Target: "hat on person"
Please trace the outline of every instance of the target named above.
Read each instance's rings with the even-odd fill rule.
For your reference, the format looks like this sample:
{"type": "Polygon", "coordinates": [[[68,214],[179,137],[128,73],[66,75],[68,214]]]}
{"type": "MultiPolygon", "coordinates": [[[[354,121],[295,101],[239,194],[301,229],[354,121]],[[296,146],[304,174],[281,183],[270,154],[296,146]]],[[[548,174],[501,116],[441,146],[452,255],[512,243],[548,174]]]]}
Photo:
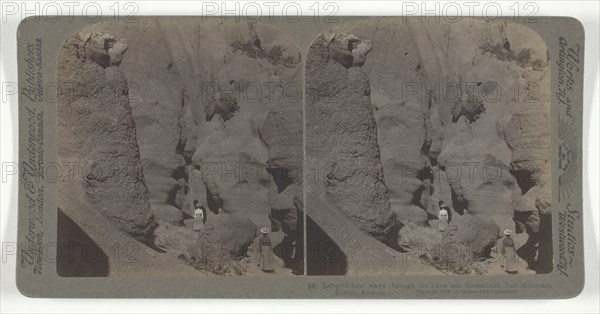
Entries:
{"type": "Polygon", "coordinates": [[[261,229],[261,233],[263,234],[267,234],[269,230],[267,229],[269,228],[265,227],[261,229]]]}
{"type": "Polygon", "coordinates": [[[512,235],[512,230],[510,229],[506,229],[505,231],[504,229],[504,234],[508,236],[511,235],[512,235]]]}

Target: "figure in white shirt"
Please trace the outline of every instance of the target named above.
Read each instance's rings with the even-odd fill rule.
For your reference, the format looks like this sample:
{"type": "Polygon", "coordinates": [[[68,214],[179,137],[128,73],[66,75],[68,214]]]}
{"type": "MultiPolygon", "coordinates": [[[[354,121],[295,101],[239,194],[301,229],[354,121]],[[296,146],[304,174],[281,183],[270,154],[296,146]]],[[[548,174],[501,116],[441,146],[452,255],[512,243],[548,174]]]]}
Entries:
{"type": "Polygon", "coordinates": [[[439,215],[438,230],[441,232],[445,232],[446,229],[448,225],[448,221],[449,219],[448,215],[449,207],[445,205],[443,201],[440,201],[439,204],[440,208],[439,215]]]}
{"type": "Polygon", "coordinates": [[[204,225],[206,218],[205,212],[205,208],[201,205],[200,204],[198,200],[195,200],[194,203],[195,210],[194,213],[194,222],[193,229],[196,231],[200,231],[204,225]]]}

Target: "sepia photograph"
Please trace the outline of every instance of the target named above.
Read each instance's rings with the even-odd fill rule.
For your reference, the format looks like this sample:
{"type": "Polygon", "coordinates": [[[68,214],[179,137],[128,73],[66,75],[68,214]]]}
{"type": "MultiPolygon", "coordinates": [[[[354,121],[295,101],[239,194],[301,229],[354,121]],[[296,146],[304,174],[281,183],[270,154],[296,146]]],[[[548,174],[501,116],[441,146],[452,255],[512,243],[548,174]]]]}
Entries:
{"type": "Polygon", "coordinates": [[[552,271],[552,251],[550,138],[550,60],[545,42],[536,32],[525,26],[507,21],[493,23],[478,19],[453,23],[440,23],[433,19],[410,19],[389,17],[345,23],[319,35],[312,43],[306,59],[305,91],[306,175],[305,179],[307,227],[307,275],[351,275],[544,274],[552,271]]]}
{"type": "Polygon", "coordinates": [[[348,22],[318,36],[312,43],[304,61],[292,38],[275,28],[255,23],[222,23],[181,18],[148,18],[137,24],[97,23],[67,38],[59,53],[57,77],[62,88],[59,97],[59,160],[74,172],[59,183],[59,243],[67,250],[79,251],[80,261],[62,258],[56,267],[63,276],[214,275],[304,275],[305,242],[307,275],[358,275],[531,274],[552,272],[552,242],[550,173],[550,65],[545,42],[530,28],[510,22],[492,23],[481,20],[453,24],[391,18],[348,22]],[[306,203],[306,240],[304,236],[304,208],[306,203]]]}
{"type": "Polygon", "coordinates": [[[302,135],[302,63],[299,50],[288,35],[271,27],[248,22],[228,23],[212,20],[169,17],[143,19],[134,24],[108,22],[91,25],[68,37],[58,54],[57,79],[61,87],[58,102],[58,155],[60,163],[69,165],[70,176],[64,176],[58,184],[58,241],[61,248],[75,253],[57,262],[57,272],[64,277],[125,276],[290,276],[303,274],[302,135]]]}
{"type": "MultiPolygon", "coordinates": [[[[266,299],[273,309],[309,309],[290,299],[312,299],[309,304],[320,311],[326,299],[566,299],[590,292],[587,277],[594,276],[593,241],[584,242],[584,230],[593,220],[586,205],[587,186],[586,145],[590,97],[584,94],[584,79],[596,61],[583,59],[595,47],[584,21],[569,16],[485,16],[407,15],[393,7],[377,17],[370,11],[331,13],[333,3],[294,3],[309,10],[292,15],[290,1],[282,14],[198,14],[193,7],[218,12],[219,4],[186,2],[187,15],[171,15],[171,7],[156,5],[160,12],[116,18],[28,16],[17,21],[14,69],[19,85],[4,85],[16,100],[17,164],[3,164],[3,178],[15,181],[14,242],[3,241],[3,259],[16,274],[2,277],[14,279],[19,298],[157,298],[156,311],[172,308],[165,299],[241,299],[245,311],[255,299],[266,299]]],[[[210,301],[204,310],[221,309],[221,303],[210,301]]],[[[446,310],[445,302],[421,310],[446,310]]],[[[367,304],[354,310],[377,309],[367,304]]],[[[269,312],[265,303],[256,309],[269,312]]]]}

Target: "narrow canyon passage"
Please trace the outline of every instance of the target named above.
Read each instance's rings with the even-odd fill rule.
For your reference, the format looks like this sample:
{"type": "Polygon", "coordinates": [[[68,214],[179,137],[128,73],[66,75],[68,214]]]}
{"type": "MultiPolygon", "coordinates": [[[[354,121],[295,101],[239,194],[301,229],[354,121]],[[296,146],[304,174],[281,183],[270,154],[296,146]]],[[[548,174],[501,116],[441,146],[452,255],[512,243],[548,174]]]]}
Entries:
{"type": "MultiPolygon", "coordinates": [[[[97,103],[92,97],[79,97],[76,108],[65,99],[62,103],[62,158],[79,161],[83,158],[103,166],[114,159],[113,150],[132,151],[116,161],[134,164],[139,171],[130,172],[140,193],[125,184],[113,184],[109,194],[77,193],[63,197],[65,216],[76,217],[79,213],[73,204],[86,203],[86,211],[115,222],[118,229],[148,245],[155,256],[164,256],[176,264],[188,264],[197,269],[197,275],[268,275],[256,266],[258,231],[266,228],[272,241],[276,275],[298,275],[303,273],[303,226],[301,173],[302,169],[302,64],[299,50],[289,35],[269,26],[252,23],[224,23],[180,17],[142,19],[133,25],[109,22],[91,25],[76,33],[63,49],[63,57],[59,59],[60,72],[67,79],[74,77],[97,79],[97,85],[119,80],[119,101],[106,97],[97,103]],[[102,121],[91,121],[86,129],[73,117],[77,114],[92,116],[100,112],[117,119],[127,118],[130,123],[109,125],[104,137],[97,137],[94,154],[77,154],[71,144],[97,134],[95,130],[102,121]],[[114,206],[108,203],[118,197],[124,198],[139,197],[138,206],[114,206]],[[196,212],[201,205],[205,210],[203,226],[197,230],[196,212]],[[67,133],[76,129],[82,130],[79,134],[67,133]],[[128,132],[118,132],[119,125],[128,132]]],[[[92,178],[90,185],[98,186],[105,178],[92,178]]],[[[93,238],[112,236],[101,233],[89,235],[93,238]]],[[[112,276],[121,270],[115,269],[106,276],[112,276]]]]}
{"type": "MultiPolygon", "coordinates": [[[[425,23],[418,19],[408,20],[386,18],[375,21],[364,20],[335,26],[333,32],[322,36],[332,47],[317,52],[323,39],[316,39],[307,60],[307,164],[322,163],[327,171],[318,178],[326,183],[322,189],[318,183],[307,189],[308,193],[327,192],[321,197],[332,201],[330,210],[358,220],[356,225],[370,234],[369,222],[381,227],[389,219],[385,211],[378,211],[379,197],[366,197],[373,203],[366,205],[343,196],[353,177],[380,177],[385,190],[382,204],[389,203],[398,235],[379,239],[399,252],[422,252],[422,258],[437,268],[456,273],[501,273],[500,246],[505,229],[515,230],[522,273],[547,272],[552,263],[549,255],[541,256],[551,242],[545,220],[550,217],[549,170],[549,67],[546,45],[532,30],[508,22],[490,23],[476,20],[471,23],[425,23]],[[350,159],[366,155],[360,151],[370,146],[367,136],[357,135],[361,142],[346,145],[336,134],[343,134],[344,127],[355,122],[333,123],[333,114],[345,114],[355,119],[360,111],[345,99],[345,84],[353,84],[355,74],[366,73],[366,88],[354,84],[354,92],[364,91],[364,106],[372,106],[374,121],[364,117],[360,123],[376,129],[376,163],[382,163],[382,175],[361,163],[345,162],[347,153],[350,159]],[[456,246],[465,260],[444,261],[444,253],[434,248],[456,246]],[[443,234],[438,231],[440,205],[448,206],[449,226],[443,234]],[[346,51],[335,44],[338,38],[353,38],[346,51]],[[358,48],[362,42],[370,43],[366,52],[358,48]],[[318,141],[321,132],[328,134],[322,143],[318,141]],[[358,215],[347,208],[357,207],[358,215]],[[338,101],[345,105],[338,108],[338,101]]],[[[319,220],[319,213],[309,209],[307,213],[326,234],[329,222],[319,220]]],[[[347,272],[368,273],[375,270],[356,270],[348,261],[347,272]]],[[[359,188],[357,195],[369,194],[370,188],[359,188]]],[[[351,248],[339,247],[347,257],[351,248]]],[[[406,267],[399,266],[397,273],[406,273],[406,267]]],[[[333,229],[328,237],[336,238],[333,229]]]]}

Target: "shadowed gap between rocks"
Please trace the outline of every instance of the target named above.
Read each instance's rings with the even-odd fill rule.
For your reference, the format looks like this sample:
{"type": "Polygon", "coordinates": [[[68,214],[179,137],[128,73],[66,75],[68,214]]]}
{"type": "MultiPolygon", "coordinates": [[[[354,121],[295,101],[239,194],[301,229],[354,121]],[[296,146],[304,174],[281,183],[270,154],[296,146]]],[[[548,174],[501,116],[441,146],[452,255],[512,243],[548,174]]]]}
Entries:
{"type": "Polygon", "coordinates": [[[166,204],[170,205],[178,209],[180,209],[180,207],[177,203],[177,195],[180,189],[180,186],[175,186],[168,192],[167,197],[166,204]]]}
{"type": "Polygon", "coordinates": [[[346,275],[348,266],[347,257],[342,250],[328,234],[324,231],[307,215],[306,225],[307,241],[307,248],[306,252],[307,258],[307,275],[346,275]]]}
{"type": "Polygon", "coordinates": [[[64,277],[108,277],[109,269],[108,257],[104,252],[79,226],[58,208],[57,229],[57,250],[56,269],[59,276],[64,277]]]}
{"type": "Polygon", "coordinates": [[[452,187],[451,190],[451,196],[452,204],[454,211],[458,213],[459,215],[463,215],[466,209],[467,211],[468,209],[468,201],[461,197],[457,195],[457,194],[452,187]]]}
{"type": "Polygon", "coordinates": [[[522,169],[518,170],[512,170],[511,168],[510,172],[515,178],[519,187],[521,190],[521,194],[524,195],[533,187],[537,184],[536,183],[534,179],[533,180],[534,174],[533,172],[522,169]]]}
{"type": "Polygon", "coordinates": [[[294,243],[294,240],[290,236],[285,236],[282,241],[273,247],[273,253],[278,257],[284,261],[284,267],[291,269],[295,275],[300,275],[304,273],[304,267],[303,263],[304,255],[303,237],[299,237],[302,241],[299,243],[294,243]]]}
{"type": "Polygon", "coordinates": [[[219,209],[223,207],[223,200],[219,198],[213,196],[209,188],[207,186],[206,189],[206,202],[209,209],[209,210],[215,214],[219,214],[219,209]]]}
{"type": "Polygon", "coordinates": [[[553,260],[552,226],[552,219],[551,215],[541,215],[539,224],[540,232],[531,232],[527,243],[519,248],[517,251],[517,255],[528,263],[529,268],[539,274],[547,274],[552,272],[554,267],[553,260]]]}
{"type": "Polygon", "coordinates": [[[292,182],[292,181],[289,176],[289,170],[285,168],[268,168],[267,170],[272,177],[275,184],[276,184],[278,193],[282,193],[292,182]]]}

